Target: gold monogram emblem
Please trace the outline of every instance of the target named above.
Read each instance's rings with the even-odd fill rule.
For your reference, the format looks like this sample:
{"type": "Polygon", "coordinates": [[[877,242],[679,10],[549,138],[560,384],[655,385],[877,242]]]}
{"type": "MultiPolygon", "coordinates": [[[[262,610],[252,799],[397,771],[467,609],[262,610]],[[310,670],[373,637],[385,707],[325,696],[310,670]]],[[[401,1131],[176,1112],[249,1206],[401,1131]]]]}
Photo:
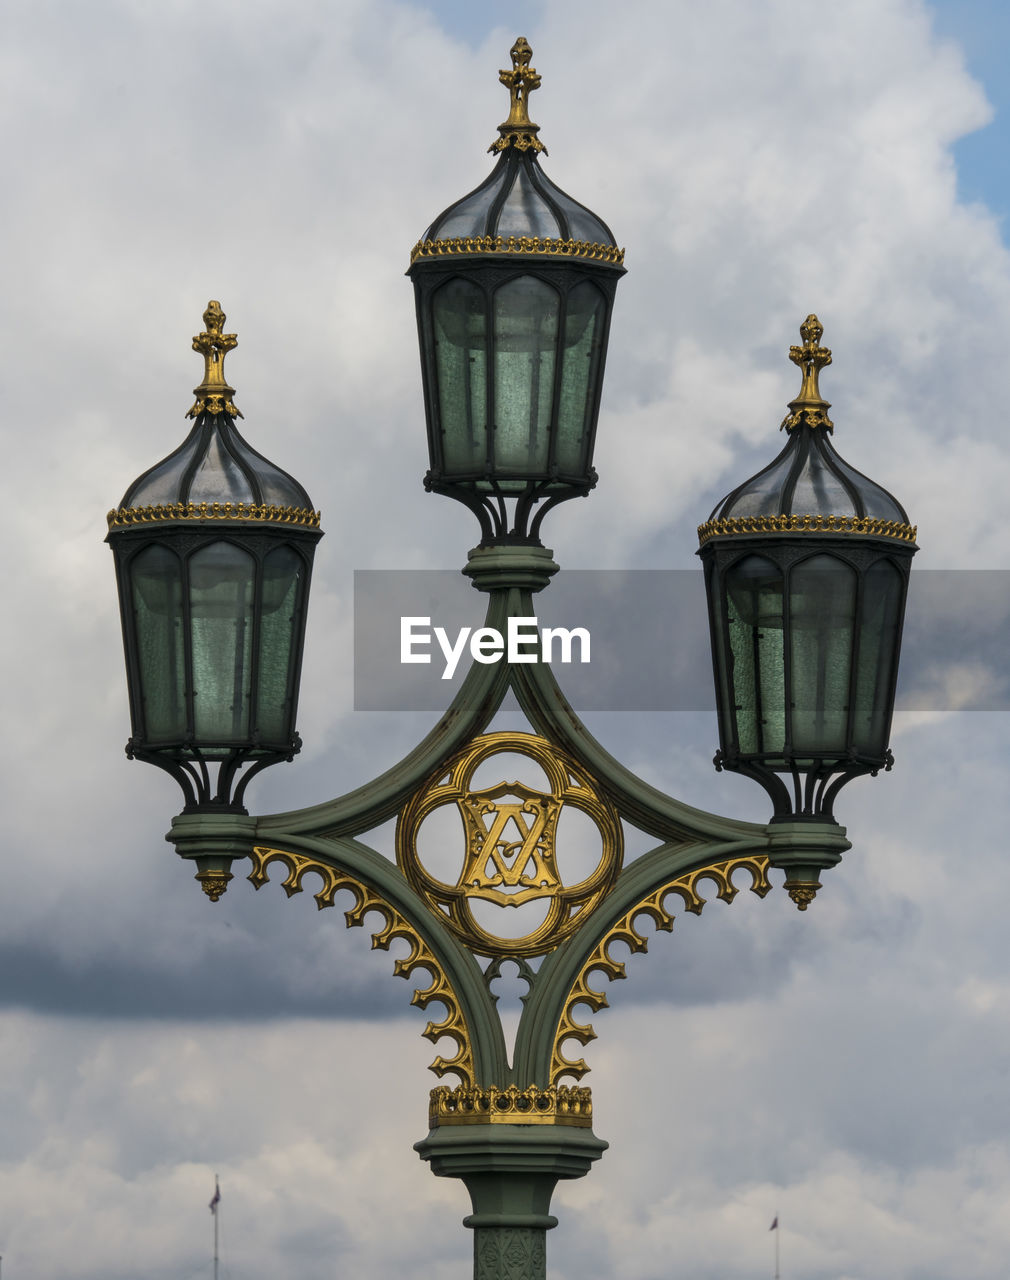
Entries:
{"type": "MultiPolygon", "coordinates": [[[[415,794],[400,813],[396,837],[397,861],[410,883],[473,951],[494,957],[536,956],[552,950],[609,891],[622,865],[623,841],[620,820],[611,803],[600,796],[586,770],[543,738],[527,733],[501,732],[478,737],[452,760],[441,775],[415,794]],[[425,820],[449,805],[454,807],[462,823],[462,850],[454,883],[431,872],[418,850],[418,836],[425,820]],[[591,870],[568,883],[558,867],[558,827],[566,807],[588,817],[598,832],[600,853],[590,853],[591,870]],[[520,781],[503,781],[488,787],[473,789],[472,780],[479,767],[495,755],[525,756],[545,774],[551,790],[542,792],[520,781]],[[477,921],[474,906],[485,902],[500,908],[533,908],[534,915],[529,930],[520,937],[504,937],[487,927],[487,911],[477,921]]],[[[586,841],[579,836],[563,865],[587,860],[586,841]]],[[[442,839],[436,860],[440,869],[450,862],[442,839]]]]}

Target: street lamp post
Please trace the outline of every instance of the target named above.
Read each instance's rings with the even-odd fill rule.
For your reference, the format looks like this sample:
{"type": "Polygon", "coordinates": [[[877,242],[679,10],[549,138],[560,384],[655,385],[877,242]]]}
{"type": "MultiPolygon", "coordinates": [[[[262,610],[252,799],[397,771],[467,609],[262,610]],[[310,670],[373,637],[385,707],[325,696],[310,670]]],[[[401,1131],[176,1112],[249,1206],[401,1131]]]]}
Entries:
{"type": "MultiPolygon", "coordinates": [[[[135,482],[109,520],[119,579],[133,727],[128,753],[172,772],[187,800],[168,837],[214,902],[226,890],[235,859],[249,859],[256,889],[279,863],[290,896],[311,872],[322,880],[314,900],[328,908],[342,889],[352,894],[348,926],[379,915],[373,946],[407,943],[395,974],[430,977],[411,1002],[443,1011],[421,1034],[454,1047],[431,1066],[444,1082],[430,1094],[427,1136],[414,1147],[436,1175],[461,1179],[471,1197],[475,1280],[541,1280],[556,1182],[584,1176],[608,1145],[595,1136],[587,1066],[570,1048],[595,1037],[577,1008],[598,1012],[607,1002],[590,980],[624,976],[614,945],[647,950],[639,919],[672,929],[674,904],[699,914],[704,881],[731,902],[741,879],[764,897],[771,868],[785,869],[788,893],[802,910],[849,844],[830,807],[842,782],[891,764],[887,743],[913,530],[894,498],[843,463],[831,447],[816,371],[831,359],[812,316],[791,356],[805,376],[781,457],[723,501],[699,532],[708,588],[721,742],[716,765],[754,776],[772,796],[773,816],[765,825],[721,817],[689,807],[637,778],[594,739],[566,701],[548,664],[525,652],[514,661],[476,662],[438,725],[401,762],[356,791],[301,811],[251,817],[242,803],[249,776],[299,749],[294,724],[309,573],[320,522],[303,488],[241,440],[222,360],[236,340],[213,302],[195,346],[207,361],[192,433],[178,451],[135,482]],[[459,815],[458,867],[450,874],[427,863],[422,828],[444,808],[459,815]],[[511,963],[528,989],[510,1058],[490,986],[511,963]],[[567,875],[558,820],[574,810],[595,829],[589,871],[567,875]],[[489,733],[487,727],[511,689],[529,729],[489,733]],[[360,838],[395,816],[395,861],[360,838]],[[627,826],[655,840],[648,853],[624,862],[627,826]],[[520,757],[536,779],[485,782],[520,757]],[[497,928],[496,909],[529,922],[526,933],[497,928]]],[[[468,505],[482,535],[464,571],[487,598],[486,627],[504,635],[511,619],[534,616],[533,598],[559,569],[539,538],[545,512],[595,485],[592,457],[612,304],[624,257],[604,223],[546,179],[526,98],[540,81],[521,37],[501,78],[510,92],[510,113],[493,148],[500,157],[488,180],[437,218],[412,255],[431,466],[425,484],[468,505]]]]}

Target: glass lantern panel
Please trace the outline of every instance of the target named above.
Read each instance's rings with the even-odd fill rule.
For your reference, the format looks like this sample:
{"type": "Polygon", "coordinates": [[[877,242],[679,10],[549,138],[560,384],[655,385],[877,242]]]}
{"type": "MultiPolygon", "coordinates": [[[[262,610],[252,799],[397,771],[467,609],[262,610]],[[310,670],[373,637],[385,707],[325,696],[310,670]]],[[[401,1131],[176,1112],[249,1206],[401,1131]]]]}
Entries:
{"type": "Polygon", "coordinates": [[[301,631],[306,567],[302,558],[291,546],[280,546],[268,554],[264,561],[258,673],[256,726],[263,741],[272,744],[288,744],[293,734],[295,658],[301,631]]]}
{"type": "Polygon", "coordinates": [[[244,503],[256,502],[256,496],[246,474],[225,446],[219,429],[210,429],[206,450],[189,487],[188,499],[193,502],[244,503]]]}
{"type": "Polygon", "coordinates": [[[792,731],[792,745],[795,753],[840,754],[846,751],[856,600],[856,571],[835,556],[820,553],[793,567],[789,580],[790,682],[792,731]]]}
{"type": "Polygon", "coordinates": [[[590,463],[588,455],[592,413],[596,400],[602,351],[601,334],[604,322],[606,302],[600,290],[589,281],[584,281],[569,292],[567,296],[555,460],[563,475],[585,475],[590,463]]]}
{"type": "Polygon", "coordinates": [[[788,444],[781,454],[767,467],[742,485],[730,495],[731,501],[727,499],[713,511],[712,518],[717,519],[724,516],[745,517],[768,515],[776,516],[782,513],[782,496],[795,458],[793,449],[788,444]]]}
{"type": "Polygon", "coordinates": [[[561,235],[559,224],[551,209],[533,185],[527,169],[524,165],[519,168],[514,184],[499,213],[495,230],[498,236],[557,238],[561,235]]]}
{"type": "Polygon", "coordinates": [[[734,564],[726,574],[727,615],[730,649],[732,691],[735,702],[738,747],[741,753],[780,757],[784,751],[786,734],[784,669],[783,574],[777,566],[763,556],[751,555],[734,564]]]}
{"type": "Polygon", "coordinates": [[[442,472],[449,476],[483,474],[487,452],[487,319],[485,297],[481,289],[473,283],[458,278],[449,281],[435,292],[432,303],[442,452],[442,472]]]}
{"type": "Polygon", "coordinates": [[[229,744],[248,740],[250,732],[249,720],[254,589],[256,564],[253,557],[231,542],[218,541],[197,551],[189,560],[189,573],[195,740],[198,745],[229,744]]]}
{"type": "Polygon", "coordinates": [[[560,296],[545,282],[525,275],[503,285],[494,295],[494,470],[508,476],[549,476],[550,440],[560,296]]]}
{"type": "Polygon", "coordinates": [[[864,574],[857,666],[855,677],[854,743],[858,751],[874,757],[883,756],[887,747],[905,586],[903,576],[890,560],[880,559],[864,574]]]}
{"type": "Polygon", "coordinates": [[[867,517],[900,523],[908,523],[908,517],[898,502],[885,490],[844,461],[828,444],[827,449],[835,466],[839,469],[859,495],[864,508],[864,513],[867,517]]]}
{"type": "Polygon", "coordinates": [[[727,656],[725,629],[725,602],[718,588],[719,578],[713,562],[709,560],[705,566],[705,582],[710,612],[710,631],[713,654],[718,716],[723,747],[729,747],[735,741],[733,700],[730,684],[730,666],[727,656]]]}
{"type": "Polygon", "coordinates": [[[183,631],[182,565],[178,556],[164,545],[151,545],[131,559],[129,569],[132,603],[136,632],[136,651],[140,677],[139,703],[143,724],[133,726],[146,744],[155,745],[182,741],[187,733],[185,650],[183,631]]]}
{"type": "Polygon", "coordinates": [[[791,512],[802,515],[811,514],[830,514],[847,516],[858,514],[852,498],[841,481],[830,469],[820,451],[815,447],[810,447],[803,465],[796,478],[790,505],[791,512]]]}
{"type": "Polygon", "coordinates": [[[551,201],[560,208],[568,224],[568,237],[576,241],[614,246],[613,234],[597,215],[563,191],[538,167],[537,172],[538,181],[551,201]]]}

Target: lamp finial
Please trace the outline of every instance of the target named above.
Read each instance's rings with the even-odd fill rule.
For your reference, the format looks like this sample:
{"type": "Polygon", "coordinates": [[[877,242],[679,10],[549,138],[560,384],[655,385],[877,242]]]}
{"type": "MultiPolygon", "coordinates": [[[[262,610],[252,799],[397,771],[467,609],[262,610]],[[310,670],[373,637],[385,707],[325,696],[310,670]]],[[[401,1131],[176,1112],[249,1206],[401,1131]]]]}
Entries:
{"type": "Polygon", "coordinates": [[[511,146],[520,151],[530,150],[547,154],[546,149],[537,137],[540,127],[530,120],[528,112],[528,94],[540,87],[541,77],[531,65],[532,49],[525,37],[519,35],[510,51],[512,70],[500,70],[499,75],[500,82],[510,91],[510,112],[507,120],[498,127],[500,136],[489,148],[489,152],[501,152],[511,146]]]}
{"type": "Polygon", "coordinates": [[[820,346],[823,328],[816,315],[810,314],[799,328],[803,342],[802,346],[794,345],[790,347],[789,359],[802,370],[803,380],[799,396],[789,404],[790,412],[783,421],[780,429],[793,430],[803,424],[813,427],[821,426],[833,433],[833,424],[827,414],[830,404],[821,397],[818,382],[819,370],[833,362],[830,349],[820,346]]]}
{"type": "Polygon", "coordinates": [[[243,416],[233,402],[234,389],[225,381],[223,371],[225,356],[238,345],[237,335],[223,333],[226,316],[217,300],[210,300],[203,315],[205,330],[191,340],[193,349],[204,356],[205,365],[203,382],[193,391],[197,399],[186,416],[192,418],[203,412],[214,414],[226,413],[234,418],[243,416]]]}

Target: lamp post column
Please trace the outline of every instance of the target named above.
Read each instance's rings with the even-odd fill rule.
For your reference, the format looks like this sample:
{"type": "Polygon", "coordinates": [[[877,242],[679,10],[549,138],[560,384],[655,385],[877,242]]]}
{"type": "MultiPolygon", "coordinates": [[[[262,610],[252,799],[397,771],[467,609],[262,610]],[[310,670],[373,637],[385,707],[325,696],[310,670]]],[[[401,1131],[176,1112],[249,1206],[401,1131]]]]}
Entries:
{"type": "Polygon", "coordinates": [[[432,1130],[414,1149],[428,1162],[436,1176],[461,1178],[470,1194],[473,1212],[462,1221],[474,1232],[474,1280],[546,1280],[546,1232],[559,1221],[548,1211],[557,1181],[583,1177],[608,1146],[589,1130],[551,1126],[484,1123],[432,1130]]]}

